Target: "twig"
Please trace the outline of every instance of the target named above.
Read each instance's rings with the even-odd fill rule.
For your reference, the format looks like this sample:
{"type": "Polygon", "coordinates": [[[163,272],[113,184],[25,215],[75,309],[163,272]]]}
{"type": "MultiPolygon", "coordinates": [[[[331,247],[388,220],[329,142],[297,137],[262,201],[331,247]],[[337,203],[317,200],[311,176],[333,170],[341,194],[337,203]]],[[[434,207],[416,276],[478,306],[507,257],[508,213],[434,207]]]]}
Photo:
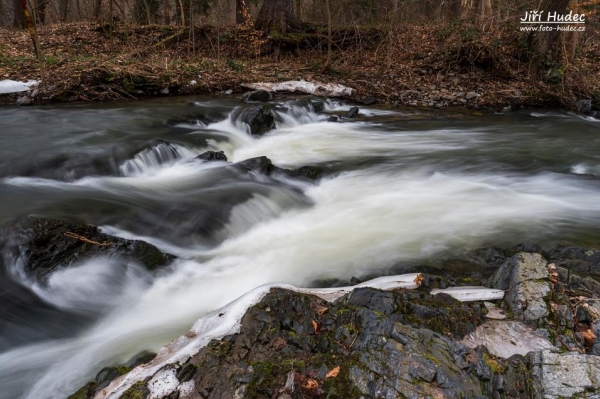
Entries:
{"type": "Polygon", "coordinates": [[[110,242],[99,243],[101,242],[94,241],[89,239],[85,237],[74,233],[70,231],[68,231],[63,234],[67,237],[77,239],[84,242],[100,246],[110,246],[114,244],[110,242]]]}

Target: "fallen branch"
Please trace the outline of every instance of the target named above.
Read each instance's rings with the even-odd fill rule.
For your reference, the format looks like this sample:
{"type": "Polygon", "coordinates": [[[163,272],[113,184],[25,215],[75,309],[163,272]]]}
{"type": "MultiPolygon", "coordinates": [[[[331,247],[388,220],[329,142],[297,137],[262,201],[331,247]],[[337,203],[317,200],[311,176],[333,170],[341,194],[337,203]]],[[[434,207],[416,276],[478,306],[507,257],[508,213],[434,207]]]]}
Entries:
{"type": "Polygon", "coordinates": [[[68,231],[63,234],[67,237],[77,239],[84,242],[100,246],[110,246],[114,244],[110,242],[99,243],[101,242],[94,241],[82,236],[69,231],[68,231]]]}

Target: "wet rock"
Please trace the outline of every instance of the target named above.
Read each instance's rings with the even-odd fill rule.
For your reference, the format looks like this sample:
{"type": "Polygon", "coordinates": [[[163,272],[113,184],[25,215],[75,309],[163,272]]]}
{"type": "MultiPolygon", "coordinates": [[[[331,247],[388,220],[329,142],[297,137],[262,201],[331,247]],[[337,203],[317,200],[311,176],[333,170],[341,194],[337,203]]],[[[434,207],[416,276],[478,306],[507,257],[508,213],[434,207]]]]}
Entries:
{"type": "Polygon", "coordinates": [[[74,262],[83,260],[98,256],[116,256],[122,259],[135,261],[143,265],[150,270],[165,266],[173,260],[174,256],[162,253],[154,246],[139,240],[128,240],[107,235],[100,232],[98,228],[80,223],[57,220],[25,217],[16,221],[7,223],[0,228],[0,241],[8,251],[18,251],[23,247],[27,258],[24,270],[39,278],[43,278],[58,268],[68,266],[74,262]]]}
{"type": "Polygon", "coordinates": [[[547,399],[570,398],[595,398],[600,397],[600,363],[600,357],[584,355],[577,353],[553,353],[549,351],[531,353],[528,357],[534,379],[535,396],[547,399]]]}
{"type": "Polygon", "coordinates": [[[324,102],[320,101],[315,101],[307,99],[303,99],[301,100],[297,100],[290,103],[294,106],[304,108],[308,110],[310,110],[316,113],[323,112],[324,108],[324,102]]]}
{"type": "Polygon", "coordinates": [[[131,370],[131,368],[123,366],[116,367],[105,367],[97,374],[94,382],[96,383],[96,392],[108,386],[111,381],[116,378],[120,376],[125,374],[131,370]]]}
{"type": "Polygon", "coordinates": [[[255,106],[244,109],[240,115],[240,120],[250,126],[251,134],[256,135],[262,135],[275,127],[275,116],[273,110],[267,105],[262,106],[255,106]]]}
{"type": "Polygon", "coordinates": [[[550,261],[556,263],[557,266],[562,266],[576,272],[594,274],[600,276],[600,250],[583,248],[584,247],[570,246],[558,246],[549,254],[550,261]]]}
{"type": "Polygon", "coordinates": [[[277,173],[294,178],[301,178],[309,180],[315,180],[321,177],[323,172],[323,168],[316,166],[305,166],[295,169],[285,169],[275,166],[269,158],[263,156],[245,160],[241,162],[234,164],[233,167],[244,172],[254,172],[266,175],[277,174],[277,173]]]}
{"type": "Polygon", "coordinates": [[[588,99],[583,99],[576,102],[576,105],[578,113],[586,115],[591,114],[592,110],[592,100],[588,99]]]}
{"type": "Polygon", "coordinates": [[[227,161],[227,158],[223,151],[207,151],[197,156],[196,159],[198,159],[206,161],[227,161]]]}
{"type": "Polygon", "coordinates": [[[528,321],[535,321],[543,318],[549,315],[547,302],[543,299],[547,298],[551,291],[550,283],[548,281],[547,263],[541,255],[522,252],[511,258],[501,266],[490,280],[489,285],[494,288],[507,290],[505,299],[517,319],[528,321]]]}
{"type": "Polygon", "coordinates": [[[338,122],[339,117],[337,116],[331,116],[326,120],[329,122],[338,122]]]}
{"type": "Polygon", "coordinates": [[[376,99],[372,97],[368,97],[360,101],[365,105],[372,105],[376,103],[376,99]]]}
{"type": "Polygon", "coordinates": [[[322,176],[323,172],[323,168],[315,166],[304,166],[299,168],[291,170],[284,169],[278,168],[279,171],[290,177],[297,178],[301,178],[309,180],[317,180],[322,176]]]}
{"type": "Polygon", "coordinates": [[[18,97],[16,101],[17,105],[23,106],[27,105],[31,105],[32,101],[31,98],[26,95],[18,97]]]}
{"type": "Polygon", "coordinates": [[[144,364],[149,362],[156,357],[156,353],[147,351],[142,351],[134,356],[126,362],[125,361],[124,366],[131,368],[134,368],[141,364],[144,364]]]}
{"type": "Polygon", "coordinates": [[[233,165],[233,167],[242,171],[249,172],[256,172],[268,175],[275,169],[275,167],[270,159],[265,156],[260,156],[262,157],[257,157],[248,159],[237,163],[233,165]]]}
{"type": "Polygon", "coordinates": [[[244,93],[242,97],[243,101],[250,102],[266,102],[270,100],[271,100],[271,95],[268,91],[264,90],[255,90],[257,91],[253,91],[245,93],[244,93]]]}
{"type": "Polygon", "coordinates": [[[345,115],[346,118],[355,118],[358,116],[359,112],[359,107],[351,107],[347,113],[345,115]]]}

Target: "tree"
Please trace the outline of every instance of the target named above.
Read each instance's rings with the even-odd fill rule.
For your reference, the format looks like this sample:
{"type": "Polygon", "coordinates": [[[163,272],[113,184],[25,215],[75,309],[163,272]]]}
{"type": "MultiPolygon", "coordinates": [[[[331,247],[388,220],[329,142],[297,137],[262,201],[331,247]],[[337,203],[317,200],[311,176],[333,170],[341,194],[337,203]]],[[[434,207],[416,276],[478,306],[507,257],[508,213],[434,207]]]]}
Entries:
{"type": "Polygon", "coordinates": [[[272,31],[276,31],[283,35],[292,30],[296,27],[298,22],[294,13],[294,9],[293,0],[265,0],[259,12],[255,25],[256,29],[262,31],[268,36],[272,31]]]}
{"type": "Polygon", "coordinates": [[[102,8],[102,0],[95,0],[94,13],[94,18],[97,20],[99,20],[101,14],[102,8]]]}
{"type": "Polygon", "coordinates": [[[13,7],[13,24],[15,28],[21,28],[21,29],[26,27],[26,23],[24,15],[23,8],[21,2],[21,0],[14,0],[12,1],[13,7]]]}
{"type": "Polygon", "coordinates": [[[245,3],[244,0],[236,0],[236,24],[240,25],[244,23],[245,22],[244,13],[243,11],[245,7],[245,3]]]}
{"type": "Polygon", "coordinates": [[[68,16],[69,4],[69,0],[60,0],[59,7],[59,17],[62,22],[66,21],[68,16]]]}
{"type": "MultiPolygon", "coordinates": [[[[563,47],[561,44],[561,32],[557,30],[533,32],[529,35],[528,41],[529,47],[533,55],[534,66],[537,70],[539,75],[543,75],[545,80],[557,83],[562,79],[560,68],[564,58],[563,47]]],[[[569,4],[569,0],[546,0],[540,9],[547,13],[557,13],[557,15],[564,14],[569,4]]]]}

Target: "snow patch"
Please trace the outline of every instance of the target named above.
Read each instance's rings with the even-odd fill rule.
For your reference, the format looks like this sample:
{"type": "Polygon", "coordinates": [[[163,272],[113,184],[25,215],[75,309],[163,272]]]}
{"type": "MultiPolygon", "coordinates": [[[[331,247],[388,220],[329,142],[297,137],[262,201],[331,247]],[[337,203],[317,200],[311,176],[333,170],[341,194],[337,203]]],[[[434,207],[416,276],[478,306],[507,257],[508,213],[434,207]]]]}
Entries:
{"type": "Polygon", "coordinates": [[[502,299],[505,291],[501,290],[478,286],[463,286],[459,287],[453,287],[445,289],[432,289],[430,294],[435,295],[439,293],[444,293],[462,302],[473,301],[502,299]]]}
{"type": "Polygon", "coordinates": [[[354,89],[340,84],[330,83],[310,82],[302,80],[300,81],[288,81],[275,83],[271,82],[247,83],[242,83],[241,86],[249,89],[258,90],[264,90],[276,92],[304,93],[319,96],[341,97],[353,95],[354,89]]]}
{"type": "Polygon", "coordinates": [[[178,388],[179,382],[177,378],[175,368],[168,369],[162,370],[155,374],[153,378],[149,381],[148,386],[150,393],[150,399],[161,399],[170,394],[178,388]]]}
{"type": "Polygon", "coordinates": [[[188,381],[180,384],[178,389],[180,394],[179,398],[184,399],[188,397],[195,397],[194,395],[195,391],[195,385],[194,380],[190,380],[188,381]]]}
{"type": "Polygon", "coordinates": [[[35,86],[39,85],[40,81],[36,80],[30,80],[26,82],[21,82],[8,79],[0,81],[0,94],[6,94],[22,92],[31,90],[35,86]]]}

